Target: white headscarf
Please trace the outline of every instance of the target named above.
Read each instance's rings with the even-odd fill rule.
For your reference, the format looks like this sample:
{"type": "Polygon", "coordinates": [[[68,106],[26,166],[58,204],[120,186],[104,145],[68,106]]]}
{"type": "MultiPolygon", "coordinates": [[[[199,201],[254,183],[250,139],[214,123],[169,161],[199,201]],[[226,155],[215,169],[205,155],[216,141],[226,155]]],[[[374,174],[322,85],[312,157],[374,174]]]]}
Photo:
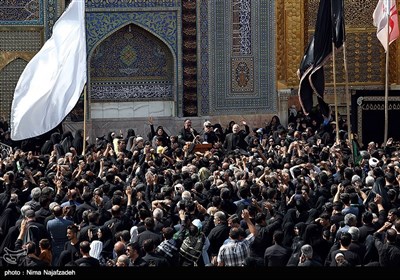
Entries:
{"type": "Polygon", "coordinates": [[[95,240],[91,242],[90,247],[89,255],[92,257],[97,258],[95,259],[100,259],[100,255],[103,249],[103,244],[102,242],[98,240],[95,240]]]}

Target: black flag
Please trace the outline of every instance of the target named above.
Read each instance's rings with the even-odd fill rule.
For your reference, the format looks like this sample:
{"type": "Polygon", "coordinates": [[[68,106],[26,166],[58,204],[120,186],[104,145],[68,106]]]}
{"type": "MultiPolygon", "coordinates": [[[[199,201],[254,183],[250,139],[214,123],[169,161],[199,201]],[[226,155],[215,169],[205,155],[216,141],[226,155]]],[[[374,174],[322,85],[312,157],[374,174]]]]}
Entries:
{"type": "Polygon", "coordinates": [[[323,116],[328,118],[330,114],[328,105],[324,100],[325,82],[323,66],[330,57],[332,53],[332,42],[334,42],[336,49],[342,47],[345,35],[344,27],[343,6],[343,0],[320,0],[316,23],[315,32],[313,37],[309,44],[300,64],[299,71],[300,82],[298,96],[304,113],[308,116],[313,106],[313,93],[317,93],[317,98],[321,113],[323,116]]]}

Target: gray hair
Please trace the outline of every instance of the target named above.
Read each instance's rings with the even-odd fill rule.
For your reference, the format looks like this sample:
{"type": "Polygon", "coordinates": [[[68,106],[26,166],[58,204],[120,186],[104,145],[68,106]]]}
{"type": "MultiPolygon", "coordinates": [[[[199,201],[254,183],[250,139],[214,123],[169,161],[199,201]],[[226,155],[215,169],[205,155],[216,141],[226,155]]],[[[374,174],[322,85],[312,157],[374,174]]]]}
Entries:
{"type": "Polygon", "coordinates": [[[348,231],[351,234],[352,240],[357,241],[359,238],[360,232],[358,228],[354,226],[351,226],[348,231]]]}
{"type": "Polygon", "coordinates": [[[190,192],[185,190],[186,191],[183,191],[181,196],[183,200],[191,200],[192,196],[191,198],[191,194],[190,192]]]}
{"type": "Polygon", "coordinates": [[[199,172],[198,171],[198,170],[197,166],[196,166],[192,164],[190,164],[189,166],[188,164],[189,170],[189,171],[191,174],[199,172]]]}
{"type": "Polygon", "coordinates": [[[38,200],[41,194],[41,190],[40,187],[36,187],[32,189],[31,192],[31,196],[34,200],[38,200]]]}
{"type": "Polygon", "coordinates": [[[158,220],[162,218],[163,216],[163,211],[159,208],[155,208],[153,212],[153,218],[157,219],[158,220]]]}
{"type": "Polygon", "coordinates": [[[188,166],[183,166],[182,168],[182,172],[190,172],[190,170],[188,166]]]}
{"type": "Polygon", "coordinates": [[[349,213],[345,215],[344,220],[345,225],[347,225],[351,226],[356,225],[357,221],[357,217],[353,214],[351,213],[349,213]]]}
{"type": "Polygon", "coordinates": [[[307,244],[306,244],[301,247],[301,252],[306,258],[311,259],[313,256],[313,249],[311,245],[307,244]]]}
{"type": "Polygon", "coordinates": [[[53,211],[53,210],[55,206],[59,206],[60,205],[56,202],[51,202],[49,205],[49,210],[52,211],[53,211]]]}
{"type": "Polygon", "coordinates": [[[368,175],[365,180],[366,186],[373,186],[375,182],[375,178],[372,176],[368,175]]]}
{"type": "Polygon", "coordinates": [[[214,218],[217,218],[218,219],[222,222],[226,221],[226,216],[224,212],[222,211],[218,211],[214,214],[214,218]]]}
{"type": "Polygon", "coordinates": [[[29,205],[23,205],[20,210],[21,210],[21,215],[24,216],[25,216],[26,211],[28,210],[32,210],[31,206],[29,205]]]}

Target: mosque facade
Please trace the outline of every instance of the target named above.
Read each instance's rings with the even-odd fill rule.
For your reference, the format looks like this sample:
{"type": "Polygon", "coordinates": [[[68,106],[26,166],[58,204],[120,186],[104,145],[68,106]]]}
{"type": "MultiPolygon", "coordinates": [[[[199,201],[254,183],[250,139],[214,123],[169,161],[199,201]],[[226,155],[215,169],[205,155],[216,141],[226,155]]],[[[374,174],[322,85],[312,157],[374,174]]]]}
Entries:
{"type": "MultiPolygon", "coordinates": [[[[148,130],[147,121],[150,115],[157,125],[163,125],[170,135],[175,134],[182,126],[185,118],[192,119],[194,127],[200,128],[205,119],[226,126],[230,120],[240,121],[245,119],[251,127],[262,127],[274,115],[278,115],[283,123],[287,122],[289,108],[294,105],[299,111],[297,69],[313,33],[319,0],[274,0],[86,0],[86,11],[85,15],[88,73],[86,89],[77,105],[63,123],[64,128],[72,130],[82,127],[85,95],[87,107],[87,124],[92,137],[100,136],[111,130],[124,131],[133,127],[137,134],[145,135],[148,130]]],[[[376,4],[372,1],[345,0],[346,41],[345,46],[346,62],[342,50],[337,52],[335,63],[326,63],[326,100],[332,105],[337,94],[337,109],[345,116],[347,109],[346,93],[351,95],[352,127],[362,135],[367,111],[379,110],[379,93],[384,89],[385,73],[385,52],[376,37],[376,29],[372,24],[372,14],[376,4]],[[346,90],[346,74],[348,81],[346,90]]],[[[0,9],[0,116],[7,120],[9,117],[14,88],[25,66],[51,35],[53,25],[71,0],[8,0],[0,9]]],[[[392,108],[397,108],[397,86],[400,78],[398,68],[400,58],[397,54],[397,42],[390,46],[390,61],[389,82],[394,93],[392,108]]]]}

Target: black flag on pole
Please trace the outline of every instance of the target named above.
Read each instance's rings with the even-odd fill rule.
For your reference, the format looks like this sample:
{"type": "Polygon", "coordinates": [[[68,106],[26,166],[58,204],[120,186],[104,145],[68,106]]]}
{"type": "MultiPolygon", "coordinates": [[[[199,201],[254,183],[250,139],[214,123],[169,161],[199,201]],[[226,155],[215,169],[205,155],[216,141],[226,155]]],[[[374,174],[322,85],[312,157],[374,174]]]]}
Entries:
{"type": "Polygon", "coordinates": [[[309,44],[300,64],[299,71],[300,82],[298,95],[300,103],[304,113],[308,116],[313,106],[313,93],[316,93],[321,113],[324,117],[330,117],[329,106],[324,100],[325,82],[323,66],[330,57],[332,53],[332,41],[337,49],[343,46],[345,36],[343,12],[343,0],[320,0],[316,23],[315,31],[312,39],[309,44]]]}

